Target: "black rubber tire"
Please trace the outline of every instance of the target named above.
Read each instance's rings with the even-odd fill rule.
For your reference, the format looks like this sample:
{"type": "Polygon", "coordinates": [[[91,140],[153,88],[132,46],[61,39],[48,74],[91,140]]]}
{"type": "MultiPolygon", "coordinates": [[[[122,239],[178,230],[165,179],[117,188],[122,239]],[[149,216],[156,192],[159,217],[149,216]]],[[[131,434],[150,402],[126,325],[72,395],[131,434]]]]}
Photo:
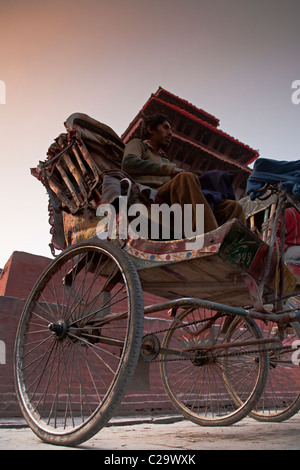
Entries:
{"type": "MultiPolygon", "coordinates": [[[[199,360],[191,360],[190,363],[180,361],[176,366],[176,356],[172,357],[162,352],[161,373],[162,381],[167,394],[176,409],[187,419],[201,426],[229,426],[247,416],[260,397],[267,379],[268,369],[268,357],[264,347],[260,345],[260,351],[255,357],[247,350],[241,350],[244,363],[237,364],[236,358],[225,353],[222,359],[206,359],[206,356],[199,356],[199,360]],[[242,382],[247,383],[245,391],[236,391],[242,382]],[[235,379],[235,374],[241,373],[240,378],[235,379]],[[251,380],[247,381],[251,374],[251,380]]],[[[235,341],[234,336],[235,330],[237,334],[237,341],[242,340],[243,329],[250,334],[243,339],[263,338],[260,331],[253,319],[234,317],[224,314],[223,319],[216,320],[221,323],[211,325],[218,332],[215,344],[219,346],[224,342],[235,341]],[[241,328],[241,335],[236,328],[241,328]]],[[[195,318],[197,322],[197,313],[192,318],[190,310],[187,314],[183,311],[177,316],[178,320],[174,320],[164,337],[162,345],[162,350],[170,348],[179,349],[183,344],[195,343],[201,351],[201,342],[211,341],[206,332],[197,334],[197,326],[191,335],[188,330],[194,327],[184,327],[180,338],[180,329],[172,329],[182,323],[188,323],[195,318]]],[[[211,318],[215,312],[208,311],[198,318],[211,318]]],[[[230,348],[228,352],[237,351],[239,348],[230,348]]],[[[217,354],[220,349],[215,349],[217,354]]]]}
{"type": "MultiPolygon", "coordinates": [[[[14,370],[16,390],[19,403],[25,419],[34,433],[47,443],[66,446],[75,446],[89,439],[105,426],[118,408],[134,374],[139,356],[143,330],[144,311],[142,290],[136,268],[125,253],[118,247],[107,241],[102,241],[97,239],[83,242],[68,248],[50,263],[36,283],[24,307],[20,320],[15,341],[14,370]],[[84,284],[90,275],[92,262],[99,261],[93,276],[95,286],[99,281],[98,272],[104,272],[108,266],[113,266],[108,283],[118,285],[114,299],[110,301],[111,308],[116,310],[125,301],[129,312],[126,320],[122,319],[112,323],[118,337],[116,326],[120,325],[119,329],[122,333],[122,346],[99,344],[95,342],[95,335],[87,325],[91,325],[91,317],[95,325],[95,305],[101,302],[98,292],[88,304],[94,284],[84,292],[83,286],[76,291],[79,268],[73,268],[71,285],[67,294],[63,293],[63,304],[58,288],[54,287],[56,302],[44,303],[44,292],[48,292],[56,280],[62,278],[62,289],[66,289],[67,269],[69,264],[75,265],[80,256],[86,261],[84,284]],[[82,423],[74,422],[74,417],[68,417],[72,424],[57,426],[55,416],[48,425],[42,408],[47,406],[51,413],[54,406],[58,408],[60,398],[63,403],[65,414],[72,414],[72,390],[67,390],[76,380],[81,402],[80,406],[88,408],[93,405],[92,411],[82,412],[82,423]],[[41,405],[42,398],[38,401],[31,389],[39,387],[44,401],[55,379],[57,399],[49,396],[49,404],[41,405]],[[105,381],[99,368],[110,369],[106,358],[110,355],[115,365],[111,367],[111,382],[105,385],[103,396],[99,392],[105,381]],[[97,382],[98,392],[95,385],[96,404],[91,404],[84,394],[84,379],[90,388],[97,382]],[[38,341],[42,352],[39,360],[35,359],[33,347],[29,346],[29,340],[35,336],[45,338],[38,341]],[[57,322],[61,314],[72,319],[76,328],[65,327],[66,323],[57,322]],[[50,315],[56,316],[56,323],[51,324],[52,332],[46,321],[50,315]],[[32,367],[37,378],[30,383],[28,370],[32,367]],[[41,385],[43,374],[49,376],[47,386],[41,385]],[[57,362],[56,369],[63,368],[63,374],[55,371],[53,356],[57,362]],[[51,353],[41,345],[53,344],[51,353]],[[62,381],[68,382],[64,390],[60,391],[62,381]],[[115,351],[111,353],[109,348],[120,350],[120,357],[115,351]],[[46,330],[41,333],[33,329],[42,327],[46,330]],[[29,360],[31,354],[36,365],[32,366],[29,360]],[[67,303],[71,297],[74,304],[70,307],[67,303]],[[118,306],[114,306],[120,296],[121,300],[118,306]],[[82,375],[82,364],[87,365],[82,375]],[[122,298],[124,291],[126,297],[122,298]]],[[[99,332],[104,324],[109,332],[113,331],[109,322],[105,323],[102,317],[98,322],[99,332]]],[[[104,311],[108,306],[101,299],[102,305],[96,312],[104,311]]],[[[112,313],[118,318],[119,313],[112,313]]]]}
{"type": "MultiPolygon", "coordinates": [[[[251,412],[249,416],[258,421],[265,422],[282,422],[294,416],[300,409],[300,371],[299,357],[298,352],[297,362],[294,364],[291,357],[294,353],[289,352],[289,350],[282,349],[278,356],[272,354],[270,350],[270,365],[269,374],[264,391],[255,407],[251,412]]],[[[287,326],[289,333],[283,341],[283,346],[290,345],[295,341],[300,346],[300,326],[299,322],[294,322],[287,326]]],[[[276,323],[272,325],[276,328],[276,323]]]]}

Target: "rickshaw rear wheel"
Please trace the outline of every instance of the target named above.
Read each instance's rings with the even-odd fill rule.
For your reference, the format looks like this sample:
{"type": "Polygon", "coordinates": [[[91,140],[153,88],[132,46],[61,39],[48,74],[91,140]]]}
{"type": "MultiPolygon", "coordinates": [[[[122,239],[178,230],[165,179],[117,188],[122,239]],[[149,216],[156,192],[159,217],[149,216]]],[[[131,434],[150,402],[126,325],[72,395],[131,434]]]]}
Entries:
{"type": "Polygon", "coordinates": [[[50,263],[35,285],[24,307],[19,323],[15,344],[14,368],[17,397],[24,416],[33,432],[46,443],[68,446],[75,446],[89,439],[105,426],[118,408],[133,376],[139,356],[142,337],[144,312],[142,291],[136,269],[126,254],[121,249],[110,242],[96,239],[82,242],[68,248],[50,263]]]}
{"type": "MultiPolygon", "coordinates": [[[[300,347],[300,326],[299,322],[292,322],[283,329],[283,336],[280,347],[269,347],[269,373],[265,388],[257,404],[250,414],[251,417],[258,421],[265,422],[282,422],[294,416],[300,409],[300,349],[295,349],[300,347]]],[[[279,335],[278,327],[277,323],[271,322],[265,322],[257,321],[265,338],[273,338],[279,335]]]]}
{"type": "Polygon", "coordinates": [[[178,314],[166,333],[162,343],[161,368],[161,375],[163,384],[168,396],[176,409],[187,419],[202,426],[224,426],[231,425],[248,415],[258,400],[264,388],[268,373],[268,357],[265,346],[258,341],[262,339],[262,335],[255,321],[249,318],[236,317],[225,313],[212,311],[207,309],[188,310],[178,314]],[[182,352],[181,357],[178,351],[182,352]],[[254,344],[258,340],[257,346],[254,344]]]}

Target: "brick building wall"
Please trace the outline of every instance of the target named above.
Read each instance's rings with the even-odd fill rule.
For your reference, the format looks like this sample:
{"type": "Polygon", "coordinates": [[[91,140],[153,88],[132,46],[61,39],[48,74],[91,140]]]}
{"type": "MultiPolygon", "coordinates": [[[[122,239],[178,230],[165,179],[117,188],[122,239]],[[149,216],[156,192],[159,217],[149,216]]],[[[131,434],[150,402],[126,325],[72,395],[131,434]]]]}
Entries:
{"type": "MultiPolygon", "coordinates": [[[[34,284],[42,272],[52,259],[23,252],[13,252],[2,271],[0,281],[0,417],[17,416],[21,415],[15,392],[13,359],[15,338],[20,316],[26,300],[34,284]]],[[[119,415],[135,414],[149,412],[153,414],[174,412],[174,408],[165,394],[160,377],[158,363],[147,364],[140,358],[135,376],[119,410],[119,415]]],[[[145,303],[149,305],[157,300],[152,294],[145,295],[145,303]]],[[[145,318],[145,332],[149,331],[151,320],[145,318]]]]}

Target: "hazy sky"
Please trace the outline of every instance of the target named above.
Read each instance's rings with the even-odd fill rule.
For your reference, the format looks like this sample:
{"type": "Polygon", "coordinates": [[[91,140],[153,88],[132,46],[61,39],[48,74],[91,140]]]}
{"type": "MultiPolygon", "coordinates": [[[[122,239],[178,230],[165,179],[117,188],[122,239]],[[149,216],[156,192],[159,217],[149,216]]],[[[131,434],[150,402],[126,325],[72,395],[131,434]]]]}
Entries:
{"type": "MultiPolygon", "coordinates": [[[[42,185],[30,175],[30,168],[45,159],[47,150],[55,137],[65,130],[63,123],[71,113],[81,112],[109,125],[120,135],[151,95],[161,86],[219,118],[221,129],[260,152],[261,157],[289,160],[300,160],[300,141],[299,136],[300,106],[292,103],[292,82],[300,79],[300,4],[299,0],[88,0],[0,0],[0,81],[6,85],[6,104],[0,104],[0,139],[1,151],[0,198],[1,204],[0,267],[4,266],[13,251],[18,250],[51,257],[48,245],[50,241],[47,206],[48,198],[42,185]]],[[[0,103],[4,101],[0,90],[0,103]]]]}

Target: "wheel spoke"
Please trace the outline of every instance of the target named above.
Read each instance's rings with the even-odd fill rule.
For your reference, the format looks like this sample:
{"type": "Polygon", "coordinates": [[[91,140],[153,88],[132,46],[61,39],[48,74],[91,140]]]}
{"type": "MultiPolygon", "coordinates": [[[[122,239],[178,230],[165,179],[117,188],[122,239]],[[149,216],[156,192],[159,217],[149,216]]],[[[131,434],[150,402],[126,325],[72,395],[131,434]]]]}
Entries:
{"type": "MultiPolygon", "coordinates": [[[[283,335],[281,346],[273,348],[271,344],[268,348],[270,365],[268,379],[263,393],[255,408],[251,413],[251,417],[260,421],[280,422],[289,418],[298,412],[300,408],[300,366],[293,362],[292,357],[295,350],[292,344],[300,339],[300,323],[293,323],[286,326],[282,333],[283,335]]],[[[278,328],[277,324],[269,321],[268,323],[258,322],[264,337],[272,339],[276,338],[280,339],[278,328]]]]}
{"type": "Polygon", "coordinates": [[[264,384],[267,372],[267,357],[259,330],[254,322],[242,319],[237,319],[221,312],[217,313],[206,309],[187,309],[179,314],[165,335],[162,345],[161,371],[163,382],[169,397],[177,409],[189,419],[201,425],[211,425],[232,424],[245,416],[258,399],[264,384]],[[175,350],[190,354],[189,358],[181,354],[180,360],[174,362],[174,354],[175,350]],[[254,345],[262,352],[253,356],[250,349],[254,345]],[[260,359],[255,362],[255,357],[260,359]]]}
{"type": "Polygon", "coordinates": [[[32,428],[40,437],[48,442],[66,445],[82,442],[106,425],[114,409],[119,405],[129,383],[139,357],[141,336],[143,331],[143,298],[139,280],[135,268],[120,249],[107,243],[95,241],[81,243],[67,250],[54,260],[39,279],[24,308],[18,329],[15,356],[15,365],[20,405],[32,428]],[[98,420],[90,419],[96,415],[98,420]]]}

